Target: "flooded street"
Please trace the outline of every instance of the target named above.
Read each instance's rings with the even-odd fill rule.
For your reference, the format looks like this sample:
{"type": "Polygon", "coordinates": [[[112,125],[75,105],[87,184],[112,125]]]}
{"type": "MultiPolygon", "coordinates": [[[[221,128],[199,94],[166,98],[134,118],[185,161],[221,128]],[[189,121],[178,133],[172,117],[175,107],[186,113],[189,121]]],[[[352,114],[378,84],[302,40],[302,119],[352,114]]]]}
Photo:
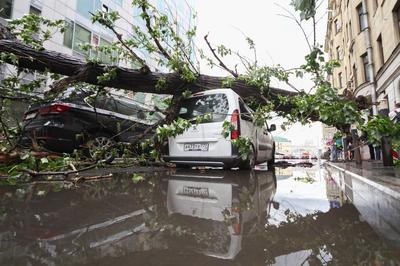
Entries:
{"type": "Polygon", "coordinates": [[[220,265],[398,265],[400,261],[399,243],[387,239],[369,224],[347,197],[335,180],[323,167],[304,168],[296,167],[268,169],[259,165],[254,171],[242,171],[171,169],[141,176],[126,173],[117,175],[113,178],[73,185],[65,183],[34,184],[18,187],[2,187],[0,191],[1,200],[0,227],[0,265],[66,265],[75,264],[100,265],[220,265]]]}

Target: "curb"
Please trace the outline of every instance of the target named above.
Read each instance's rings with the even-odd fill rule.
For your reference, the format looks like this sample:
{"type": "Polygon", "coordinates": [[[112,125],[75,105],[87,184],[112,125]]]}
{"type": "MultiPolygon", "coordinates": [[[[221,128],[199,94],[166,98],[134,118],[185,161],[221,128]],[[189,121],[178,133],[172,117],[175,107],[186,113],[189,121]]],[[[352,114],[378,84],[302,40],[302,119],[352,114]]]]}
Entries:
{"type": "Polygon", "coordinates": [[[400,192],[394,190],[382,184],[373,181],[360,175],[354,173],[348,170],[342,168],[330,162],[325,162],[325,164],[342,172],[345,174],[349,175],[375,188],[376,189],[381,191],[391,196],[397,200],[400,200],[400,192]]]}

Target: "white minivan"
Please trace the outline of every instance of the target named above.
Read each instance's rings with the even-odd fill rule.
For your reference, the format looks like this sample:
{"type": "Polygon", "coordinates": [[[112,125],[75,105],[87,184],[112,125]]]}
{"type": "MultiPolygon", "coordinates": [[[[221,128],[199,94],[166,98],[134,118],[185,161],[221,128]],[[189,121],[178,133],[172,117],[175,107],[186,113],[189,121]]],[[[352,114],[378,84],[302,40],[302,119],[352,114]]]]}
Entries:
{"type": "Polygon", "coordinates": [[[228,168],[237,167],[244,169],[252,168],[257,163],[262,163],[267,161],[269,166],[273,165],[275,158],[275,144],[272,136],[270,132],[276,129],[275,125],[270,125],[270,127],[265,123],[262,127],[256,126],[253,121],[253,112],[244,102],[237,93],[230,89],[215,89],[194,94],[190,97],[184,100],[179,112],[179,117],[190,120],[194,120],[199,116],[207,114],[211,114],[212,118],[198,125],[192,126],[182,134],[168,140],[168,146],[164,155],[163,159],[168,162],[174,163],[179,166],[211,166],[228,168]],[[240,136],[249,137],[252,143],[252,148],[251,153],[246,160],[242,160],[240,155],[236,146],[232,144],[232,141],[240,136]],[[222,134],[224,121],[230,121],[233,125],[233,129],[226,139],[222,134]]]}

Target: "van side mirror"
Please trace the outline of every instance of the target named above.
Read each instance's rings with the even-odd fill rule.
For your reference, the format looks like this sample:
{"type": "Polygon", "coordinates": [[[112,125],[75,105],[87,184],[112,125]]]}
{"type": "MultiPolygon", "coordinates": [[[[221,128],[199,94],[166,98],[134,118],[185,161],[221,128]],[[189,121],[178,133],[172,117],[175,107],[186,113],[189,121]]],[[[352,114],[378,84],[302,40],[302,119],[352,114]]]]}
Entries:
{"type": "Polygon", "coordinates": [[[271,124],[269,128],[270,133],[271,132],[276,130],[276,125],[275,124],[271,124]]]}
{"type": "Polygon", "coordinates": [[[280,206],[280,203],[278,202],[272,201],[273,208],[276,210],[279,210],[280,206]]]}

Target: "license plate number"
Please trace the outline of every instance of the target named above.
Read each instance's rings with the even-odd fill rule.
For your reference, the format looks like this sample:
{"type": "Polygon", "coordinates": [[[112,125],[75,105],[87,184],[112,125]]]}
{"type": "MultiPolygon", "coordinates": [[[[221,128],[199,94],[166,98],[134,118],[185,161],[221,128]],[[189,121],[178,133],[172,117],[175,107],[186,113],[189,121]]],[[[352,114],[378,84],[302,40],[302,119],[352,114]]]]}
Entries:
{"type": "Polygon", "coordinates": [[[27,120],[32,119],[36,116],[37,113],[31,113],[27,115],[26,115],[25,119],[27,120]]]}
{"type": "Polygon", "coordinates": [[[187,196],[200,197],[205,198],[209,197],[209,192],[208,188],[192,187],[185,187],[187,186],[183,187],[183,192],[182,194],[187,196]]]}
{"type": "Polygon", "coordinates": [[[189,144],[184,144],[184,151],[208,151],[209,147],[209,145],[207,142],[206,144],[202,143],[191,143],[189,144]]]}

